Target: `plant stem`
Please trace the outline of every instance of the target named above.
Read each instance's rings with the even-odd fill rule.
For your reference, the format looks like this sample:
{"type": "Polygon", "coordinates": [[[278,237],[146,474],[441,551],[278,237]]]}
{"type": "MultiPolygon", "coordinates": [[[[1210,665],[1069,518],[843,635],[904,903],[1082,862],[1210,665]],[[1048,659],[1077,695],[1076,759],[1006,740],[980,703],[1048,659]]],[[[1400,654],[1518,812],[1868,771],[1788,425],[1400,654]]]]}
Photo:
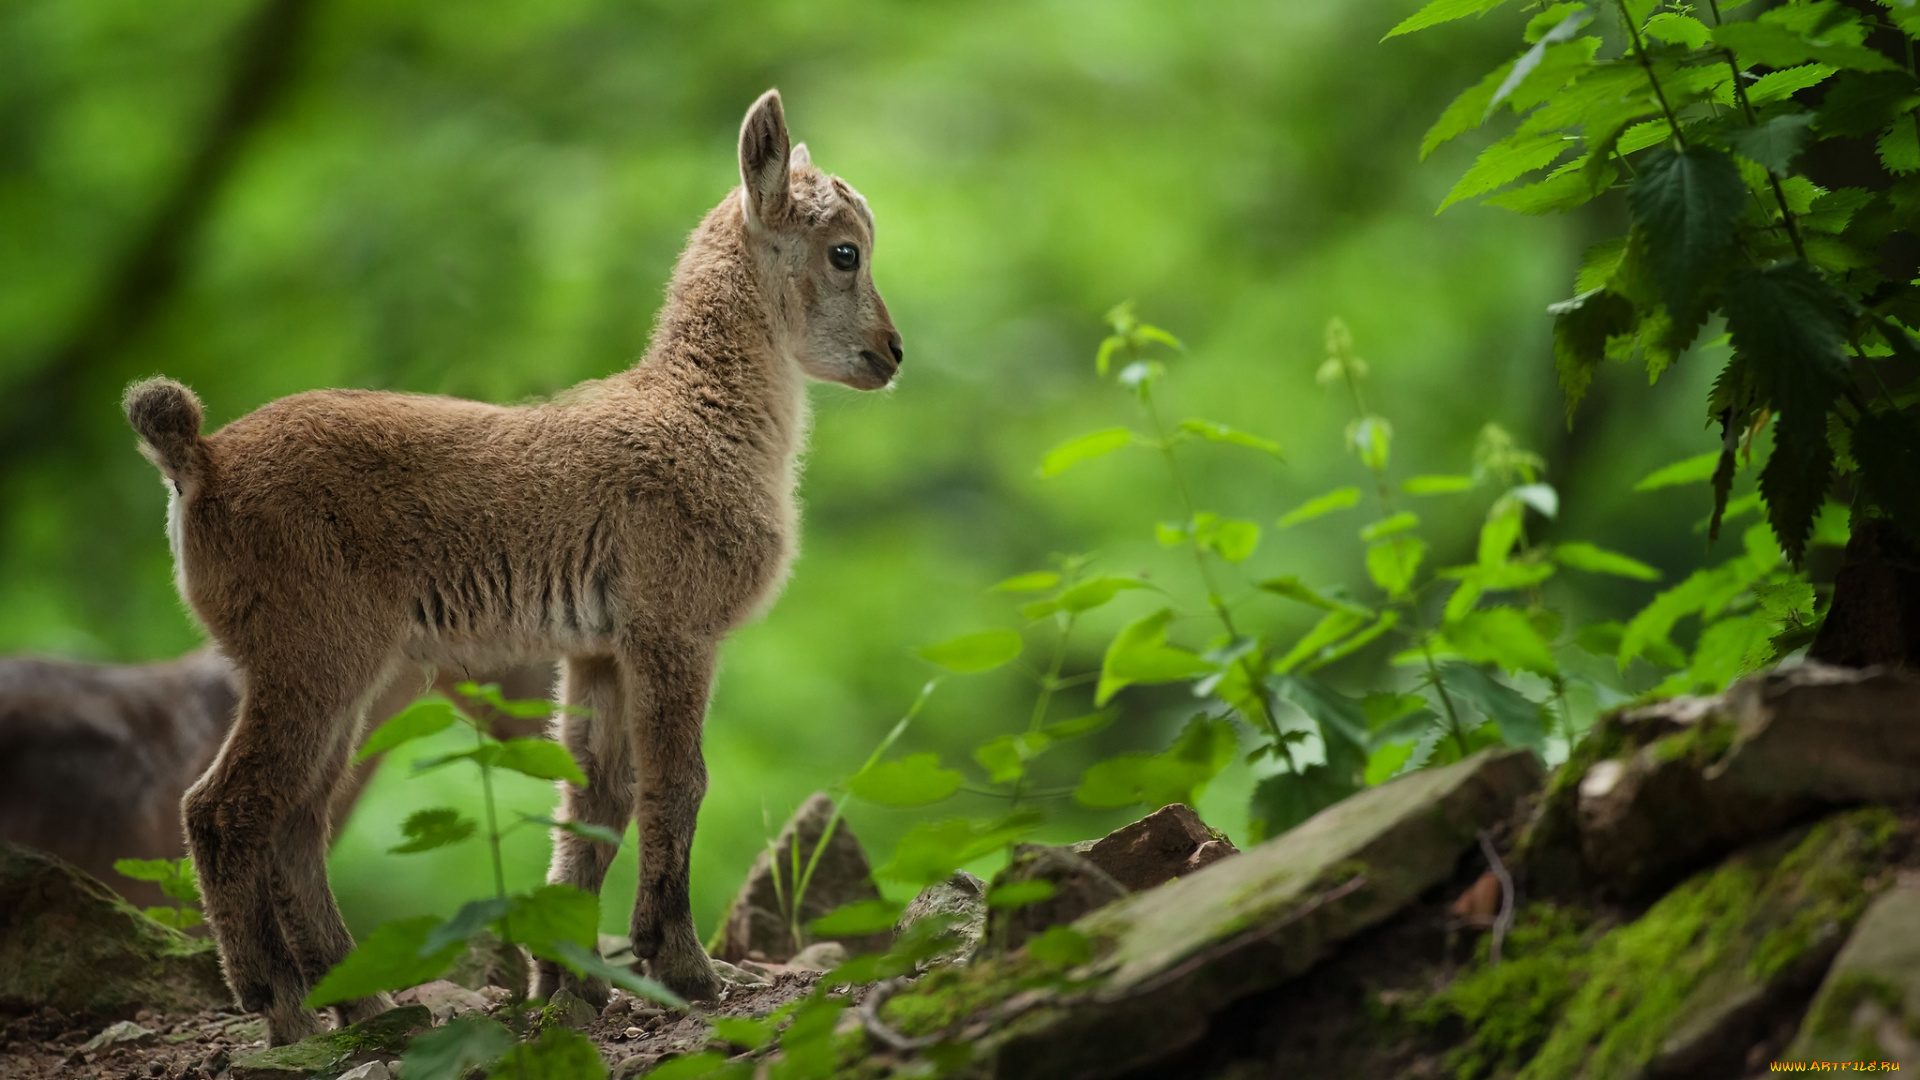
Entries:
{"type": "MultiPolygon", "coordinates": [[[[1044,723],[1053,695],[1060,685],[1060,673],[1063,667],[1069,640],[1077,620],[1078,612],[1067,612],[1062,615],[1060,633],[1057,637],[1047,673],[1042,680],[1029,721],[1028,734],[1038,733],[1044,723]]],[[[1009,810],[1017,809],[1023,796],[1027,777],[1023,769],[1022,773],[1014,782],[1009,810]]]]}
{"type": "Polygon", "coordinates": [[[1450,729],[1463,758],[1469,754],[1469,747],[1455,706],[1445,688],[1432,655],[1430,644],[1423,640],[1421,646],[1427,669],[1430,683],[1438,694],[1447,717],[1450,729]]]}
{"type": "MultiPolygon", "coordinates": [[[[1803,262],[1807,259],[1796,218],[1788,205],[1780,179],[1768,168],[1769,182],[1782,216],[1782,223],[1796,253],[1803,262]]],[[[1731,72],[1732,93],[1750,125],[1758,125],[1757,115],[1741,82],[1741,72],[1733,49],[1723,47],[1720,51],[1731,72]]],[[[1708,0],[1717,27],[1722,24],[1717,0],[1708,0]]],[[[1653,75],[1649,67],[1649,79],[1653,75]]]]}
{"type": "Polygon", "coordinates": [[[1687,144],[1675,114],[1666,97],[1648,56],[1632,16],[1626,5],[1626,0],[1616,0],[1630,39],[1633,53],[1645,72],[1656,98],[1669,125],[1672,136],[1681,149],[1685,149],[1687,144]]]}

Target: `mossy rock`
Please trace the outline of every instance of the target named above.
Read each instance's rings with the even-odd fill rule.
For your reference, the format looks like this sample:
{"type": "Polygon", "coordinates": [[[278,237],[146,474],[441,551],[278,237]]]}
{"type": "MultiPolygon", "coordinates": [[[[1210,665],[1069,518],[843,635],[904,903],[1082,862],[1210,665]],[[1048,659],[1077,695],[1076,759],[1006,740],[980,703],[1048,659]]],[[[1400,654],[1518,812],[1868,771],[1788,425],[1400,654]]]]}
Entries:
{"type": "Polygon", "coordinates": [[[364,1062],[397,1058],[405,1051],[413,1036],[431,1026],[431,1013],[425,1006],[415,1005],[390,1010],[353,1025],[311,1037],[288,1045],[239,1053],[231,1059],[232,1080],[299,1080],[338,1073],[364,1062]]]}
{"type": "Polygon", "coordinates": [[[1277,838],[1155,889],[1110,904],[1072,924],[1093,950],[1085,964],[1033,956],[1033,945],[1001,959],[933,974],[888,1001],[882,1017],[912,1036],[939,1036],[971,1047],[975,1072],[1002,1078],[1107,1077],[1156,1062],[1201,1037],[1212,1013],[1232,1001],[1299,975],[1351,937],[1382,921],[1454,872],[1460,856],[1475,845],[1477,832],[1507,816],[1541,778],[1539,764],[1527,751],[1487,751],[1445,768],[1419,772],[1351,797],[1277,838]]]}
{"type": "Polygon", "coordinates": [[[1869,901],[1897,823],[1888,811],[1871,809],[1845,813],[1736,854],[1678,885],[1639,917],[1587,943],[1580,925],[1565,924],[1530,947],[1518,936],[1505,964],[1466,972],[1429,1005],[1428,1019],[1450,1010],[1473,1035],[1451,1060],[1458,1076],[1469,1078],[1507,1072],[1524,1056],[1517,1080],[1619,1080],[1658,1076],[1739,1074],[1747,1050],[1762,1038],[1780,1011],[1810,991],[1869,901]]]}
{"type": "Polygon", "coordinates": [[[1863,915],[1826,976],[1786,1056],[1788,1060],[1885,1062],[1920,1067],[1920,883],[1904,882],[1880,896],[1863,915]]]}
{"type": "Polygon", "coordinates": [[[147,918],[97,879],[51,855],[17,845],[0,842],[0,1009],[21,1012],[49,1005],[67,1014],[113,1015],[143,1008],[165,1011],[191,1011],[230,1004],[231,996],[223,980],[216,948],[210,940],[190,937],[147,918]]]}

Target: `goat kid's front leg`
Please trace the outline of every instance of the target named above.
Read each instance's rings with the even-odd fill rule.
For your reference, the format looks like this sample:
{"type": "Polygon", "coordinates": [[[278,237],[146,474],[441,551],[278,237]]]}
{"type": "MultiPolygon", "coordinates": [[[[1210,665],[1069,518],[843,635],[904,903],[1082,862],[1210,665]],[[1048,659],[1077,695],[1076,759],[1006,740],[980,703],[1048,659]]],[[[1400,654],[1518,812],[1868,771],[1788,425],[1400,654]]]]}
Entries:
{"type": "Polygon", "coordinates": [[[647,960],[654,978],[689,1000],[712,1000],[718,997],[720,982],[697,935],[690,908],[690,849],[707,778],[701,747],[701,733],[714,664],[713,643],[657,640],[640,645],[635,655],[636,677],[647,699],[636,726],[634,758],[640,782],[638,817],[640,868],[630,935],[636,957],[647,960]]]}
{"type": "MultiPolygon", "coordinates": [[[[635,784],[628,731],[629,717],[619,669],[609,657],[568,660],[560,698],[565,704],[586,709],[586,714],[561,713],[554,723],[556,737],[572,754],[589,780],[584,790],[560,780],[561,805],[557,820],[597,825],[622,834],[632,817],[635,784]]],[[[617,849],[556,828],[548,881],[598,894],[617,849]]],[[[530,997],[547,998],[563,986],[598,1008],[606,1005],[612,991],[605,979],[581,979],[552,960],[535,960],[530,997]]]]}

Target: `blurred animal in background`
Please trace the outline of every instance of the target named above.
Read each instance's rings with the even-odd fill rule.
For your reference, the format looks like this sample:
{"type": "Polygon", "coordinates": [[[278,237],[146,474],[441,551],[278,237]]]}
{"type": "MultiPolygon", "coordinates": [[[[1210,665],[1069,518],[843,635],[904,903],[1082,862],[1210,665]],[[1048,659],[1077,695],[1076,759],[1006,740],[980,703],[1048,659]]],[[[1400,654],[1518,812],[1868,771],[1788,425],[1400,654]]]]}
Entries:
{"type": "MultiPolygon", "coordinates": [[[[209,646],[171,661],[141,664],[106,664],[33,657],[0,657],[0,839],[50,852],[96,876],[140,907],[172,904],[154,883],[126,878],[112,869],[116,859],[171,859],[186,854],[180,807],[185,792],[211,764],[234,721],[239,695],[238,675],[231,665],[209,646]]],[[[555,670],[551,664],[530,664],[476,677],[476,681],[499,683],[508,699],[537,699],[551,696],[555,670]]],[[[346,771],[330,802],[331,831],[338,833],[378,762],[376,758],[346,771]]],[[[369,727],[402,709],[424,689],[424,679],[399,679],[369,709],[369,727]]],[[[536,734],[547,721],[515,718],[468,700],[467,711],[489,721],[497,738],[536,734]]],[[[449,695],[466,673],[437,678],[432,689],[449,695]]]]}

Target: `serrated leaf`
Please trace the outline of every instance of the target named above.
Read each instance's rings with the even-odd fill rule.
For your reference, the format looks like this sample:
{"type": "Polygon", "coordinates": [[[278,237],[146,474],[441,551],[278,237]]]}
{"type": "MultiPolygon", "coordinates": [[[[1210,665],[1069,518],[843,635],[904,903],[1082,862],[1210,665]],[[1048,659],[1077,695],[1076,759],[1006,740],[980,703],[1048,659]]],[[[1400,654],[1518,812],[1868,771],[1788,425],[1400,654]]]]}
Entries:
{"type": "Polygon", "coordinates": [[[1504,4],[1508,0],[1432,0],[1398,24],[1384,36],[1383,40],[1473,15],[1481,15],[1504,4]]]}
{"type": "Polygon", "coordinates": [[[1524,613],[1510,607],[1493,607],[1469,612],[1459,619],[1446,625],[1444,632],[1447,644],[1457,653],[1468,660],[1493,663],[1508,671],[1528,671],[1552,678],[1557,672],[1550,645],[1524,613]]]}
{"type": "Polygon", "coordinates": [[[1631,300],[1602,288],[1595,288],[1570,300],[1550,306],[1548,310],[1554,318],[1554,341],[1556,370],[1566,399],[1569,425],[1577,407],[1590,385],[1594,371],[1606,357],[1609,341],[1631,333],[1639,320],[1631,300]]]}
{"type": "Polygon", "coordinates": [[[566,961],[557,948],[562,943],[570,943],[590,953],[596,944],[599,910],[598,897],[569,885],[545,884],[528,893],[509,896],[509,910],[496,921],[502,937],[510,943],[522,944],[537,957],[566,961]]]}
{"type": "Polygon", "coordinates": [[[1920,132],[1916,132],[1915,125],[1912,121],[1903,118],[1892,123],[1883,131],[1876,142],[1876,152],[1887,171],[1900,176],[1920,170],[1920,132]]]}
{"type": "Polygon", "coordinates": [[[1712,36],[1708,26],[1691,16],[1670,12],[1659,12],[1647,21],[1643,31],[1658,40],[1690,49],[1699,49],[1705,46],[1712,36]]]}
{"type": "Polygon", "coordinates": [[[542,1031],[537,1040],[516,1044],[503,1056],[489,1076],[490,1080],[606,1080],[608,1069],[595,1044],[579,1032],[567,1027],[557,1025],[542,1031]]]}
{"type": "Polygon", "coordinates": [[[1643,227],[1652,273],[1669,312],[1677,316],[1699,310],[1699,294],[1729,249],[1748,197],[1748,189],[1735,164],[1724,152],[1696,144],[1681,150],[1666,150],[1646,161],[1629,191],[1629,205],[1636,223],[1643,227]]]}
{"type": "Polygon", "coordinates": [[[1502,186],[1528,173],[1550,165],[1574,144],[1558,132],[1531,136],[1515,135],[1487,147],[1442,202],[1436,213],[1463,199],[1478,195],[1502,186]]]}
{"type": "Polygon", "coordinates": [[[1282,516],[1277,523],[1282,529],[1357,505],[1361,496],[1361,490],[1357,487],[1343,487],[1312,498],[1282,516]]]}
{"type": "Polygon", "coordinates": [[[465,947],[465,942],[453,942],[424,958],[419,955],[420,946],[441,922],[432,915],[386,923],[362,940],[350,954],[328,971],[305,999],[305,1008],[317,1008],[386,991],[403,989],[438,978],[465,947]]]}
{"type": "Polygon", "coordinates": [[[1759,64],[1778,69],[1812,61],[1837,67],[1869,72],[1890,70],[1896,67],[1893,61],[1875,50],[1862,45],[1810,39],[1786,27],[1768,21],[1729,22],[1713,29],[1712,34],[1715,43],[1731,49],[1747,64],[1759,64]]]}
{"type": "Polygon", "coordinates": [[[463,1080],[471,1070],[489,1067],[515,1045],[516,1040],[512,1032],[498,1021],[474,1012],[452,1018],[442,1027],[422,1033],[409,1042],[400,1068],[407,1080],[463,1080]]]}
{"type": "Polygon", "coordinates": [[[990,591],[1003,592],[1039,592],[1052,589],[1060,583],[1061,575],[1055,572],[1039,571],[1017,575],[997,583],[990,587],[990,591]]]}
{"type": "Polygon", "coordinates": [[[408,840],[387,850],[391,853],[417,853],[451,845],[471,837],[477,829],[477,822],[464,816],[456,809],[443,807],[416,811],[404,821],[401,828],[408,840]]]}
{"type": "MultiPolygon", "coordinates": [[[[1745,94],[1749,102],[1756,107],[1787,99],[1800,91],[1819,84],[1840,70],[1832,65],[1808,64],[1770,72],[1745,87],[1745,94]]],[[[1730,88],[1722,100],[1730,106],[1735,103],[1730,88]]]]}
{"type": "Polygon", "coordinates": [[[1250,808],[1257,839],[1264,839],[1283,834],[1359,790],[1353,782],[1338,776],[1324,764],[1315,764],[1296,772],[1284,773],[1262,779],[1256,786],[1250,808]]]}
{"type": "Polygon", "coordinates": [[[1040,815],[1034,812],[1022,812],[997,821],[966,819],[916,823],[897,843],[891,859],[874,871],[874,876],[887,880],[923,886],[946,880],[955,870],[1031,832],[1040,822],[1040,815]]]}
{"type": "Polygon", "coordinates": [[[921,752],[892,762],[880,762],[862,770],[848,781],[849,791],[868,802],[895,807],[917,807],[944,800],[956,792],[965,778],[958,771],[942,768],[937,754],[921,752]]]}
{"type": "Polygon", "coordinates": [[[508,911],[512,905],[509,900],[497,897],[490,897],[465,903],[451,919],[434,927],[422,942],[415,953],[422,958],[427,958],[455,943],[464,943],[508,911]]]}
{"type": "Polygon", "coordinates": [[[1487,197],[1485,204],[1534,216],[1571,210],[1583,205],[1605,192],[1618,179],[1618,171],[1610,162],[1603,160],[1596,165],[1590,157],[1583,156],[1556,168],[1546,179],[1487,197]]]}
{"type": "Polygon", "coordinates": [[[1542,67],[1542,63],[1553,46],[1570,41],[1580,29],[1592,20],[1592,15],[1581,6],[1562,18],[1520,57],[1514,63],[1507,76],[1495,91],[1487,107],[1489,114],[1512,95],[1526,80],[1542,67]]]}
{"type": "Polygon", "coordinates": [[[1345,778],[1355,779],[1363,766],[1371,731],[1362,702],[1336,691],[1326,684],[1310,676],[1294,674],[1277,674],[1269,680],[1277,695],[1291,704],[1314,722],[1321,734],[1328,764],[1345,778]]]}
{"type": "Polygon", "coordinates": [[[1543,752],[1546,736],[1546,718],[1540,706],[1509,687],[1495,680],[1484,671],[1469,664],[1453,662],[1439,666],[1440,679],[1447,692],[1462,700],[1497,726],[1503,741],[1510,745],[1532,749],[1537,754],[1543,752]]]}
{"type": "Polygon", "coordinates": [[[1512,69],[1514,62],[1510,60],[1458,95],[1423,137],[1420,153],[1421,160],[1426,160],[1435,149],[1460,135],[1481,125],[1489,114],[1489,105],[1496,90],[1501,86],[1512,69]]]}
{"type": "Polygon", "coordinates": [[[1645,581],[1657,581],[1661,575],[1655,568],[1625,555],[1603,549],[1589,543],[1573,542],[1556,545],[1554,552],[1555,559],[1563,565],[1583,571],[1630,578],[1645,581]]]}
{"type": "Polygon", "coordinates": [[[1711,479],[1715,471],[1720,455],[1718,450],[1705,453],[1665,466],[1644,477],[1634,485],[1633,490],[1639,492],[1650,491],[1672,486],[1704,482],[1711,479]]]}
{"type": "Polygon", "coordinates": [[[1395,599],[1407,595],[1427,549],[1426,542],[1417,537],[1403,535],[1384,542],[1373,544],[1367,549],[1366,562],[1369,575],[1380,588],[1395,599]]]}
{"type": "Polygon", "coordinates": [[[1039,475],[1045,479],[1055,476],[1078,464],[1104,456],[1125,447],[1134,441],[1133,433],[1125,427],[1115,427],[1089,433],[1060,444],[1047,453],[1039,469],[1039,475]]]}
{"type": "Polygon", "coordinates": [[[1728,136],[1728,145],[1737,153],[1759,164],[1775,175],[1785,176],[1790,170],[1791,162],[1800,152],[1807,138],[1809,127],[1815,118],[1812,113],[1790,113],[1771,118],[1756,125],[1736,128],[1728,136]]]}
{"type": "MultiPolygon", "coordinates": [[[[1877,73],[1847,72],[1827,89],[1820,103],[1816,126],[1823,137],[1863,137],[1877,133],[1920,104],[1920,89],[1913,76],[1902,70],[1877,73]]],[[[1819,69],[1831,73],[1834,69],[1826,67],[1819,69]]]]}
{"type": "Polygon", "coordinates": [[[1803,263],[1793,259],[1763,270],[1742,266],[1730,278],[1724,307],[1736,352],[1753,360],[1756,384],[1776,412],[1773,451],[1761,473],[1760,486],[1767,503],[1769,521],[1786,554],[1798,564],[1814,519],[1824,502],[1833,464],[1832,449],[1827,437],[1827,413],[1847,373],[1845,300],[1803,263]]]}
{"type": "Polygon", "coordinates": [[[936,665],[961,673],[980,673],[1000,667],[1017,657],[1023,649],[1023,640],[1018,632],[1007,630],[988,630],[965,635],[915,650],[918,655],[936,665]]]}
{"type": "Polygon", "coordinates": [[[455,723],[459,716],[453,704],[443,697],[433,696],[419,699],[383,723],[368,736],[355,759],[360,761],[410,741],[435,734],[455,723]]]}
{"type": "Polygon", "coordinates": [[[891,931],[904,908],[898,902],[877,897],[843,905],[811,921],[808,928],[815,936],[823,938],[855,937],[891,931]]]}

